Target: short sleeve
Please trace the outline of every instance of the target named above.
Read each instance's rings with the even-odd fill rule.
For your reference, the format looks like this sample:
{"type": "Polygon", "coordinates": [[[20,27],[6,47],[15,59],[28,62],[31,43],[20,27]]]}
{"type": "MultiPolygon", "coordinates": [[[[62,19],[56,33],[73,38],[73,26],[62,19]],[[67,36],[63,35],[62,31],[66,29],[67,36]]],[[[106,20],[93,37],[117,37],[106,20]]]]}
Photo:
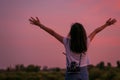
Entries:
{"type": "Polygon", "coordinates": [[[63,40],[64,45],[66,45],[67,40],[68,39],[64,37],[63,40]]]}
{"type": "Polygon", "coordinates": [[[87,46],[91,45],[90,44],[90,38],[87,38],[87,46]]]}
{"type": "Polygon", "coordinates": [[[68,42],[69,38],[64,37],[63,39],[63,43],[66,49],[67,47],[68,49],[68,42]]]}

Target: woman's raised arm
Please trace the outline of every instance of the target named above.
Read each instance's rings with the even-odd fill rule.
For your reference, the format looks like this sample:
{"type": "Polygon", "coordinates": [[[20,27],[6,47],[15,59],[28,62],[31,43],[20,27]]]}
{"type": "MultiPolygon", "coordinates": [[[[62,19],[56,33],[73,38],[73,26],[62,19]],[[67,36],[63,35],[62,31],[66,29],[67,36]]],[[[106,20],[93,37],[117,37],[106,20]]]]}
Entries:
{"type": "Polygon", "coordinates": [[[39,18],[38,17],[34,18],[32,16],[29,20],[31,24],[35,25],[39,27],[44,30],[50,34],[63,44],[63,36],[60,35],[53,30],[40,23],[39,18]]]}
{"type": "Polygon", "coordinates": [[[107,27],[111,25],[112,25],[118,21],[115,19],[113,19],[109,18],[106,22],[105,24],[100,27],[97,28],[88,36],[90,39],[91,42],[97,33],[98,33],[107,27]]]}

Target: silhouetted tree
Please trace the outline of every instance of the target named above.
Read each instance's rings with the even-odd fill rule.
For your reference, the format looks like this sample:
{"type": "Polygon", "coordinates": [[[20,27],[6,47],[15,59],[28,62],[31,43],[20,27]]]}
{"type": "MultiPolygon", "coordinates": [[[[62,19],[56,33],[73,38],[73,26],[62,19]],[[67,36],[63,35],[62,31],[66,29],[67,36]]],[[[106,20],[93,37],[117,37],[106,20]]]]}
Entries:
{"type": "Polygon", "coordinates": [[[17,64],[15,67],[15,71],[25,71],[25,68],[23,64],[17,64]]]}
{"type": "Polygon", "coordinates": [[[101,61],[98,65],[97,63],[97,67],[100,69],[105,69],[105,66],[103,61],[101,61]]]}
{"type": "Polygon", "coordinates": [[[39,72],[41,67],[39,66],[35,66],[34,70],[35,72],[39,72]]]}
{"type": "Polygon", "coordinates": [[[52,68],[49,70],[59,72],[61,69],[58,67],[54,68],[52,68]]]}
{"type": "Polygon", "coordinates": [[[26,69],[27,72],[33,72],[34,70],[34,65],[30,64],[32,65],[28,65],[26,69]]]}
{"type": "Polygon", "coordinates": [[[20,69],[20,65],[18,63],[15,67],[15,71],[19,71],[20,69]]]}
{"type": "Polygon", "coordinates": [[[108,62],[107,65],[107,67],[111,67],[112,66],[110,62],[108,62]]]}
{"type": "Polygon", "coordinates": [[[48,71],[48,66],[44,66],[42,70],[44,71],[48,71]]]}
{"type": "Polygon", "coordinates": [[[6,67],[8,68],[5,70],[9,72],[11,70],[10,67],[6,67]]]}
{"type": "Polygon", "coordinates": [[[39,72],[40,70],[40,66],[35,66],[32,64],[30,65],[28,65],[26,69],[27,72],[39,72]]]}
{"type": "Polygon", "coordinates": [[[120,61],[115,62],[117,63],[117,67],[120,68],[120,61]]]}
{"type": "Polygon", "coordinates": [[[20,66],[19,64],[20,70],[21,71],[25,71],[25,68],[23,64],[21,64],[20,66]]]}

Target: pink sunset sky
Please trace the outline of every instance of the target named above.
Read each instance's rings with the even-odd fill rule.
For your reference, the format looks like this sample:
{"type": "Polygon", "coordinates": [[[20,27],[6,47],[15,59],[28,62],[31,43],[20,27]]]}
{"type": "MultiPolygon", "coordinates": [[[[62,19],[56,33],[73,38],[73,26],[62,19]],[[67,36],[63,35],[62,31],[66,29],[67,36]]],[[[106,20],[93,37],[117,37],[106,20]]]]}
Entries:
{"type": "Polygon", "coordinates": [[[105,61],[105,63],[110,62],[114,65],[115,65],[117,60],[120,60],[120,21],[119,23],[120,17],[120,0],[0,0],[0,68],[5,68],[11,65],[11,66],[15,66],[17,64],[23,64],[26,66],[30,64],[33,64],[43,66],[47,65],[49,67],[59,67],[64,68],[65,66],[65,56],[61,53],[65,51],[64,46],[54,38],[44,31],[39,28],[39,27],[31,25],[28,20],[31,16],[35,17],[38,16],[43,24],[51,28],[60,34],[66,37],[69,31],[71,24],[75,22],[79,22],[83,24],[86,30],[88,35],[96,28],[99,27],[105,23],[108,18],[114,18],[118,19],[116,24],[109,27],[104,30],[97,35],[92,42],[89,47],[88,53],[89,55],[90,63],[95,65],[101,61],[105,61]]]}

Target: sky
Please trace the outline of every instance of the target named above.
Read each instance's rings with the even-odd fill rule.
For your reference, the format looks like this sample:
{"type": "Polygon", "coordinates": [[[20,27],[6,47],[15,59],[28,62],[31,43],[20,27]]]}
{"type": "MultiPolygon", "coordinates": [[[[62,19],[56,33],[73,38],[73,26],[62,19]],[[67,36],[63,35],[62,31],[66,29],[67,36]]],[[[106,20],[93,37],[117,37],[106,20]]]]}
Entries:
{"type": "Polygon", "coordinates": [[[34,17],[38,16],[41,22],[41,23],[57,32],[58,33],[63,36],[66,37],[69,32],[71,24],[78,22],[84,25],[84,27],[86,30],[88,35],[95,29],[98,27],[102,26],[109,18],[115,18],[117,19],[117,23],[113,25],[108,27],[104,30],[98,34],[96,36],[92,42],[90,44],[88,51],[89,58],[91,64],[95,65],[101,61],[104,61],[105,63],[110,62],[114,65],[115,65],[117,60],[120,60],[120,21],[119,23],[120,17],[120,0],[109,0],[0,0],[0,68],[5,68],[9,66],[13,67],[17,64],[23,64],[26,66],[30,64],[39,65],[42,67],[44,66],[53,67],[58,67],[65,68],[66,61],[65,63],[65,56],[61,53],[65,51],[64,46],[53,37],[44,31],[39,28],[39,27],[31,25],[28,20],[31,16],[34,17]]]}

